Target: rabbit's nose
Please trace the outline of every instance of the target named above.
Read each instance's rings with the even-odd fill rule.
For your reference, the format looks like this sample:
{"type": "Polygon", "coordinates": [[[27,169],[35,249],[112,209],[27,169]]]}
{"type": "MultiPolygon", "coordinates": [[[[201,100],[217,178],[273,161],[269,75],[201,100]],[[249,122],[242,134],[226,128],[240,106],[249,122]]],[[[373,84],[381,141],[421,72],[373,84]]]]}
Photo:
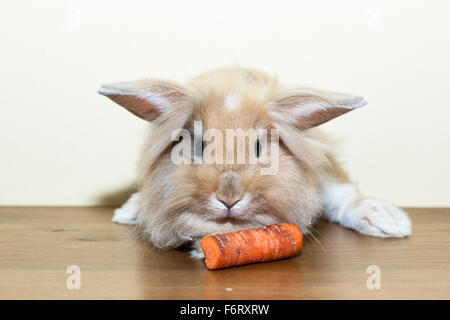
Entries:
{"type": "Polygon", "coordinates": [[[225,201],[218,198],[217,197],[218,201],[219,201],[227,207],[228,211],[230,211],[233,206],[235,206],[238,202],[242,200],[242,198],[240,199],[238,199],[234,201],[225,201]]]}
{"type": "Polygon", "coordinates": [[[217,193],[222,196],[219,198],[226,199],[231,199],[225,202],[231,202],[230,205],[233,204],[235,200],[240,198],[239,195],[243,194],[243,189],[242,185],[241,178],[236,172],[232,171],[228,171],[223,173],[219,176],[218,187],[217,193]],[[231,200],[234,200],[232,203],[231,200]]]}

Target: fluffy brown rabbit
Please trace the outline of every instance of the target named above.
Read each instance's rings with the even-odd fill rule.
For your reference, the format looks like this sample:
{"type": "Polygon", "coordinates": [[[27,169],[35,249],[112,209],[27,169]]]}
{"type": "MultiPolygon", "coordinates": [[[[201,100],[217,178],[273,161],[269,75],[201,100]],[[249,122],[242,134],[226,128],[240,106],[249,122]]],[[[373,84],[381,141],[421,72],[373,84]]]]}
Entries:
{"type": "MultiPolygon", "coordinates": [[[[189,244],[194,248],[193,255],[200,257],[199,240],[206,235],[234,231],[287,221],[297,224],[306,236],[315,222],[324,213],[329,220],[368,235],[383,237],[403,237],[411,234],[411,224],[407,214],[400,209],[386,202],[363,196],[349,180],[333,156],[333,143],[315,127],[334,118],[366,104],[363,98],[350,95],[306,88],[285,89],[276,79],[258,71],[235,67],[216,70],[196,77],[183,86],[166,81],[148,79],[104,85],[99,92],[151,124],[150,135],[143,154],[139,189],[122,208],[117,210],[113,221],[139,225],[148,239],[158,248],[169,249],[189,244]],[[262,174],[261,168],[268,167],[260,161],[241,163],[202,163],[198,162],[175,163],[172,150],[186,139],[173,140],[173,133],[182,128],[191,136],[195,136],[194,121],[201,121],[202,133],[209,129],[215,129],[225,134],[228,129],[265,129],[269,132],[278,132],[279,139],[268,138],[263,147],[268,150],[277,143],[277,165],[275,174],[262,174]]],[[[259,158],[262,146],[259,137],[249,137],[249,147],[247,153],[259,158]]],[[[195,145],[189,157],[200,159],[211,141],[204,141],[200,148],[195,145]]],[[[224,156],[229,155],[231,144],[223,148],[224,156]]]]}

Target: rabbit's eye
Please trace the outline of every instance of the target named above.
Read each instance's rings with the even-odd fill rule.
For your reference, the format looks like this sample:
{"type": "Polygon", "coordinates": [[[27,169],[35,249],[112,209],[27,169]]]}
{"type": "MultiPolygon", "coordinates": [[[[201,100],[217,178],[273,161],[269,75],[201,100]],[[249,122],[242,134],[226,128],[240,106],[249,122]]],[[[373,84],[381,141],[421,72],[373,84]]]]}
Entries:
{"type": "Polygon", "coordinates": [[[255,153],[257,157],[260,157],[261,151],[261,145],[258,139],[255,143],[255,153]]]}

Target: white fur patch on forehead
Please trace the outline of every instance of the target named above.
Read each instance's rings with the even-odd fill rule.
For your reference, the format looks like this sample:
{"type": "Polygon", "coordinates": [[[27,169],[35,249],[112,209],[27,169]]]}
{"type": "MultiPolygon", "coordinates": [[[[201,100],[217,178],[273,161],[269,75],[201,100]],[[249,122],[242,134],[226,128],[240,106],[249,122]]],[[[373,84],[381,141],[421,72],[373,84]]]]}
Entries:
{"type": "Polygon", "coordinates": [[[242,103],[242,99],[240,95],[234,92],[230,93],[225,97],[224,102],[225,109],[230,110],[237,110],[241,108],[242,103]]]}

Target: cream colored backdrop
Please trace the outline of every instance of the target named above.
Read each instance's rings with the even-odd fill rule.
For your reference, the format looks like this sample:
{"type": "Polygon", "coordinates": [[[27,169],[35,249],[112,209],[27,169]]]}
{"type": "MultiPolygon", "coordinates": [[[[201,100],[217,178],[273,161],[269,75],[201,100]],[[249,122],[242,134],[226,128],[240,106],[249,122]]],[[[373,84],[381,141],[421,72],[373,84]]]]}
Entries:
{"type": "Polygon", "coordinates": [[[220,1],[113,1],[50,0],[46,1],[3,1],[0,5],[1,63],[0,125],[0,205],[92,205],[118,202],[114,194],[134,182],[137,157],[146,124],[95,92],[102,83],[146,77],[162,77],[181,81],[208,69],[235,63],[275,73],[288,84],[312,86],[363,95],[370,104],[324,126],[343,140],[341,150],[351,174],[363,191],[405,206],[450,206],[450,31],[450,2],[446,1],[220,1]]]}

